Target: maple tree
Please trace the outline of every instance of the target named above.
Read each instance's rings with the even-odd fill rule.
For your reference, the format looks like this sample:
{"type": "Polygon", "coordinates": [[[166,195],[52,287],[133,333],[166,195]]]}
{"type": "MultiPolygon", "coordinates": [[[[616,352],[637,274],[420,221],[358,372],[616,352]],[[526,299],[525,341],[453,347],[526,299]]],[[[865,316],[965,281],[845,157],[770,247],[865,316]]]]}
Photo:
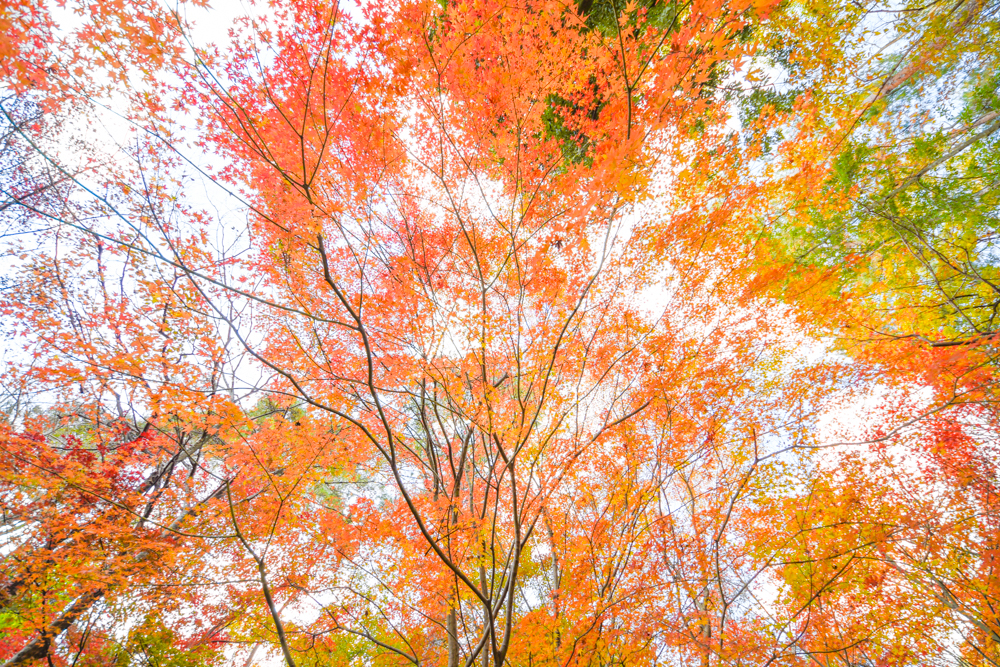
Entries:
{"type": "Polygon", "coordinates": [[[994,261],[989,253],[995,221],[996,97],[995,7],[941,3],[922,11],[916,6],[878,19],[870,8],[845,9],[837,20],[857,37],[834,54],[807,47],[785,64],[792,69],[821,67],[816,80],[786,93],[786,100],[809,89],[817,118],[813,141],[826,165],[804,179],[827,194],[822,205],[811,197],[792,207],[799,222],[786,228],[796,260],[817,264],[846,263],[838,282],[870,303],[877,298],[885,302],[875,308],[884,324],[868,323],[873,333],[892,336],[921,335],[938,344],[962,342],[993,334],[994,261]],[[882,41],[875,55],[866,54],[882,41]],[[862,25],[871,16],[871,27],[862,25]]]}
{"type": "Polygon", "coordinates": [[[412,664],[416,665],[923,664],[956,655],[967,664],[997,664],[998,594],[992,286],[994,79],[989,79],[994,8],[895,9],[846,3],[553,1],[341,4],[301,0],[250,7],[214,45],[198,37],[219,7],[146,3],[3,5],[3,218],[8,269],[0,302],[8,339],[0,452],[2,664],[412,664]],[[909,99],[925,123],[934,84],[971,89],[956,129],[902,137],[892,93],[919,79],[909,99]],[[840,444],[829,415],[875,394],[882,401],[869,429],[840,444]],[[885,10],[909,50],[890,65],[863,56],[885,34],[864,20],[885,10]],[[883,76],[863,88],[851,78],[864,60],[883,76]],[[766,60],[791,74],[787,90],[767,80],[766,60]],[[940,168],[944,184],[914,194],[940,168]]]}

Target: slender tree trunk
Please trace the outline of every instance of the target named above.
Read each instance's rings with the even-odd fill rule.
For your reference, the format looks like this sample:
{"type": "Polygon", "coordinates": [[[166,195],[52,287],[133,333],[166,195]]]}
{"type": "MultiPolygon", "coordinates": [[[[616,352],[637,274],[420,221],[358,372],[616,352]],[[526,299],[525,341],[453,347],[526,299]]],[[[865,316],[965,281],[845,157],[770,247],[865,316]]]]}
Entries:
{"type": "MultiPolygon", "coordinates": [[[[479,568],[479,573],[482,595],[489,600],[489,592],[487,582],[485,567],[481,564],[479,568]]],[[[492,642],[488,638],[482,652],[482,667],[489,667],[490,661],[490,653],[492,649],[492,642]]],[[[484,634],[488,633],[490,621],[489,616],[490,610],[488,605],[484,605],[484,634]]]]}
{"type": "Polygon", "coordinates": [[[448,648],[448,667],[459,667],[459,658],[457,636],[457,621],[455,608],[450,608],[447,618],[448,648]]]}
{"type": "Polygon", "coordinates": [[[707,592],[705,593],[706,599],[700,604],[695,606],[700,608],[704,615],[702,622],[701,632],[703,640],[703,646],[702,667],[710,667],[710,651],[712,639],[712,630],[711,623],[708,616],[708,609],[707,592]]]}

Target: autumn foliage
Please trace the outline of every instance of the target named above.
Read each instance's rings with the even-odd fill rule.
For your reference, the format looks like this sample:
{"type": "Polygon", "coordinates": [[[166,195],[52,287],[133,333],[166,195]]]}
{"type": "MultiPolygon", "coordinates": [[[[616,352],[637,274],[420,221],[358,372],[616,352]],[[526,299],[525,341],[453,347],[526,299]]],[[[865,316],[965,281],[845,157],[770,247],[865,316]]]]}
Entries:
{"type": "Polygon", "coordinates": [[[591,0],[206,3],[13,1],[0,6],[0,128],[3,362],[0,371],[0,662],[21,665],[483,665],[997,665],[1000,660],[1000,485],[997,466],[998,209],[1000,104],[996,2],[864,3],[817,0],[591,0]]]}

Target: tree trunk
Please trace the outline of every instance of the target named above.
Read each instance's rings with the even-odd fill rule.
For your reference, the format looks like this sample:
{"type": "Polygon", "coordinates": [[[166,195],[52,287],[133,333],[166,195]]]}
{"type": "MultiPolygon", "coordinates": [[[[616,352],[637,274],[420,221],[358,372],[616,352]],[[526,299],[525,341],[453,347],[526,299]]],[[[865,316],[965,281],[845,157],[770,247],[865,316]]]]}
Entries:
{"type": "Polygon", "coordinates": [[[450,608],[447,618],[448,648],[448,667],[459,667],[459,658],[457,636],[457,621],[455,608],[450,608]]]}
{"type": "MultiPolygon", "coordinates": [[[[489,592],[487,582],[485,567],[480,565],[479,570],[479,574],[482,594],[484,598],[489,599],[489,592]]],[[[492,641],[488,638],[483,648],[482,655],[482,667],[489,667],[490,663],[490,653],[492,649],[492,641]]],[[[489,616],[490,612],[489,605],[484,605],[484,634],[488,633],[489,625],[489,616]]]]}

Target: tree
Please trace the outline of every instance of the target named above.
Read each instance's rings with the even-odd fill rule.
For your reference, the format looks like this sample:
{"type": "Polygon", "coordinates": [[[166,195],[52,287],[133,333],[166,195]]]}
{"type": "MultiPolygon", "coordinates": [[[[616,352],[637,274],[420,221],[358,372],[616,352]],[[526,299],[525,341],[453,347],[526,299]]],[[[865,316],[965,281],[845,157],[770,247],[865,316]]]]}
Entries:
{"type": "MultiPolygon", "coordinates": [[[[727,129],[726,85],[795,13],[768,2],[689,3],[375,3],[352,8],[314,1],[270,4],[237,21],[226,44],[198,44],[199,8],[103,6],[74,30],[58,23],[43,4],[8,10],[20,25],[17,44],[5,55],[7,159],[20,161],[5,209],[41,226],[11,248],[17,259],[0,307],[23,351],[10,355],[3,378],[10,394],[0,463],[6,537],[2,610],[4,664],[200,664],[277,658],[286,664],[610,665],[796,662],[827,639],[815,631],[793,631],[799,611],[831,618],[804,590],[790,555],[812,534],[811,515],[786,531],[830,407],[877,384],[880,364],[808,352],[793,317],[746,279],[765,270],[742,245],[762,198],[778,186],[723,178],[746,165],[727,129]],[[86,140],[70,151],[63,142],[75,121],[87,129],[110,122],[112,144],[86,140]],[[37,109],[44,123],[25,122],[23,109],[37,109]],[[103,73],[83,83],[75,66],[103,73]],[[783,581],[782,597],[769,602],[767,590],[783,581]]],[[[917,371],[897,364],[892,383],[916,382],[917,371]]],[[[903,578],[921,568],[894,555],[903,578]]],[[[839,545],[835,525],[821,539],[839,545]]]]}
{"type": "Polygon", "coordinates": [[[885,438],[869,457],[853,453],[838,462],[838,476],[814,473],[806,496],[793,501],[797,509],[781,511],[787,522],[783,531],[783,576],[789,584],[785,623],[802,637],[801,648],[819,662],[833,658],[852,663],[908,664],[938,659],[980,665],[995,665],[998,632],[995,546],[997,542],[995,467],[989,458],[994,449],[972,439],[967,432],[992,427],[982,409],[966,409],[948,418],[934,417],[924,433],[885,438]],[[892,608],[893,617],[885,616],[883,609],[892,608]]]}
{"type": "Polygon", "coordinates": [[[996,7],[959,3],[835,6],[824,3],[803,3],[793,22],[788,15],[769,24],[770,60],[779,76],[758,73],[741,115],[751,136],[769,136],[768,176],[780,189],[765,212],[770,228],[763,232],[765,250],[783,269],[786,292],[800,298],[835,300],[848,337],[859,341],[915,338],[935,346],[992,346],[996,314],[996,265],[992,250],[997,224],[996,177],[997,88],[995,39],[996,7]]]}

